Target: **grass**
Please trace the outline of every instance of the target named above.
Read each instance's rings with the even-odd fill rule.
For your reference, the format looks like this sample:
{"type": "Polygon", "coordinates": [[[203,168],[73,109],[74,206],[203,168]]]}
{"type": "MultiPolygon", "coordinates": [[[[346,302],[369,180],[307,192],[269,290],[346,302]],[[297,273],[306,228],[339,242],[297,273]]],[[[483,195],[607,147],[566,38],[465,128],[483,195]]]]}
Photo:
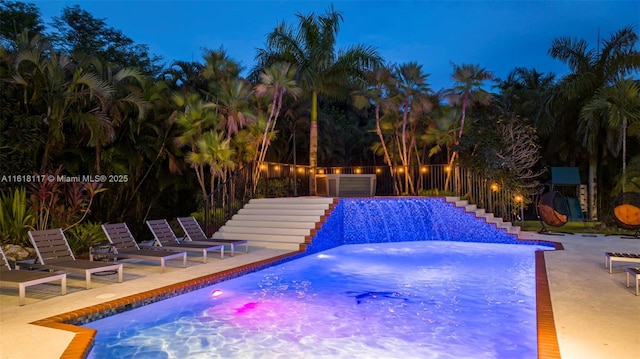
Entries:
{"type": "MultiPolygon", "coordinates": [[[[588,233],[595,234],[624,235],[630,236],[634,235],[635,231],[627,230],[615,227],[605,225],[601,222],[583,222],[568,222],[564,225],[560,227],[556,227],[546,226],[547,229],[552,232],[562,232],[576,234],[588,233]]],[[[514,222],[513,225],[520,225],[524,231],[540,231],[542,228],[540,221],[524,221],[524,225],[522,222],[514,222]]]]}

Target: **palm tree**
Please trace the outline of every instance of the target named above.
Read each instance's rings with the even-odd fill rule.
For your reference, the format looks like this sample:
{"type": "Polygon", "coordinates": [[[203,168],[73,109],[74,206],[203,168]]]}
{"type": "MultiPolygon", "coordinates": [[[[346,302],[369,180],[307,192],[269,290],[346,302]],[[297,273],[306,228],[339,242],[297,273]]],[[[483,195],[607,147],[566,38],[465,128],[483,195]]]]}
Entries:
{"type": "Polygon", "coordinates": [[[628,125],[640,120],[640,86],[631,78],[621,79],[610,87],[598,89],[593,99],[582,108],[581,115],[581,120],[589,127],[598,121],[596,119],[600,117],[606,120],[607,127],[615,133],[619,139],[618,143],[621,143],[622,151],[622,191],[625,192],[626,172],[627,142],[627,131],[628,125]]]}
{"type": "MultiPolygon", "coordinates": [[[[489,104],[492,98],[491,94],[481,88],[485,80],[493,80],[493,74],[478,65],[464,64],[460,66],[453,64],[454,72],[452,76],[455,82],[454,88],[447,92],[450,101],[452,104],[461,106],[460,127],[454,139],[454,144],[457,145],[464,132],[465,122],[467,115],[467,111],[473,103],[478,103],[484,105],[489,104]]],[[[449,161],[449,166],[453,165],[458,154],[458,150],[454,150],[449,161]]],[[[451,171],[449,173],[446,180],[445,188],[449,187],[451,171]]]]}
{"type": "MultiPolygon", "coordinates": [[[[218,122],[215,110],[215,106],[211,103],[203,102],[199,95],[193,93],[184,97],[180,95],[174,95],[173,99],[176,105],[184,109],[176,115],[175,122],[181,132],[174,140],[175,144],[179,146],[187,146],[189,150],[186,155],[186,160],[194,170],[204,198],[205,200],[208,195],[207,185],[208,181],[206,169],[209,168],[213,169],[217,162],[215,155],[212,151],[215,149],[228,149],[230,140],[228,139],[223,139],[221,135],[214,130],[218,122]]],[[[212,182],[215,177],[213,171],[211,174],[212,182]]]]}
{"type": "Polygon", "coordinates": [[[85,71],[95,70],[96,74],[101,78],[105,91],[105,96],[100,99],[90,117],[85,114],[79,124],[80,128],[86,128],[90,135],[86,145],[95,148],[95,170],[97,174],[102,174],[101,165],[102,159],[101,154],[103,146],[115,140],[115,129],[130,117],[136,118],[140,122],[145,116],[149,105],[142,97],[142,85],[144,81],[144,76],[140,71],[134,68],[122,68],[114,74],[111,64],[103,64],[99,60],[92,58],[90,62],[82,65],[85,71]]]}
{"type": "Polygon", "coordinates": [[[553,41],[548,52],[551,57],[563,61],[568,65],[571,72],[560,81],[547,104],[557,121],[556,130],[578,128],[578,134],[582,139],[582,145],[586,150],[589,164],[588,185],[588,215],[590,219],[597,219],[597,206],[595,197],[600,146],[602,139],[607,138],[602,125],[592,121],[601,121],[602,117],[593,117],[590,124],[580,123],[580,115],[583,107],[594,99],[594,96],[599,89],[612,85],[620,78],[640,69],[640,52],[634,49],[637,41],[637,35],[630,26],[616,32],[607,40],[603,40],[601,50],[588,49],[588,43],[583,39],[574,39],[567,37],[558,38],[553,41]]]}
{"type": "Polygon", "coordinates": [[[311,195],[315,195],[315,170],[317,166],[318,148],[318,96],[323,95],[336,97],[347,96],[354,80],[362,78],[364,71],[381,62],[381,58],[373,48],[360,45],[354,45],[344,50],[336,52],[336,38],[340,24],[343,20],[342,15],[331,6],[324,15],[317,16],[313,13],[307,15],[297,14],[299,24],[295,31],[284,22],[275,28],[267,37],[267,49],[260,49],[257,56],[258,64],[257,70],[262,69],[276,62],[287,62],[297,65],[298,70],[296,79],[304,91],[311,94],[311,116],[309,162],[312,172],[309,183],[311,195]]]}
{"type": "Polygon", "coordinates": [[[504,107],[511,110],[517,115],[543,125],[542,120],[549,118],[544,116],[544,101],[549,92],[553,87],[555,80],[555,74],[551,73],[546,74],[539,72],[535,69],[530,69],[519,67],[510,72],[505,80],[501,80],[497,86],[500,91],[502,103],[504,107]]]}
{"type": "MultiPolygon", "coordinates": [[[[397,81],[392,69],[386,66],[379,66],[365,73],[365,80],[368,85],[365,89],[353,93],[354,107],[362,109],[373,106],[373,111],[375,119],[375,130],[380,142],[375,145],[374,153],[379,151],[375,150],[379,147],[383,155],[384,161],[389,167],[390,172],[392,176],[396,173],[388,145],[388,138],[383,134],[382,122],[383,114],[387,108],[388,96],[389,91],[394,87],[397,81]]],[[[393,180],[394,184],[394,190],[396,194],[402,193],[397,182],[393,180]]]]}
{"type": "Polygon", "coordinates": [[[187,153],[186,161],[195,169],[198,181],[201,187],[203,198],[207,199],[208,193],[212,193],[216,185],[216,178],[222,176],[225,170],[234,166],[233,158],[234,152],[230,147],[230,138],[224,139],[220,133],[213,130],[209,130],[200,136],[195,143],[195,151],[187,153]],[[206,182],[206,172],[207,167],[209,174],[209,191],[207,191],[206,182]]]}
{"type": "Polygon", "coordinates": [[[254,189],[258,182],[259,176],[261,172],[260,167],[264,160],[270,143],[269,134],[274,132],[277,120],[280,114],[283,103],[284,95],[288,94],[295,98],[300,94],[301,90],[293,79],[297,68],[288,63],[276,63],[268,68],[260,75],[261,83],[254,88],[258,96],[270,96],[271,100],[268,112],[269,112],[261,139],[261,142],[254,158],[254,175],[253,179],[254,189]]]}
{"type": "Polygon", "coordinates": [[[218,115],[218,129],[224,133],[226,138],[230,138],[240,130],[253,122],[255,118],[252,99],[253,91],[252,85],[248,82],[239,78],[235,78],[228,81],[222,81],[220,84],[220,89],[215,99],[212,99],[218,115]]]}
{"type": "Polygon", "coordinates": [[[397,80],[392,101],[394,107],[393,111],[398,114],[400,119],[398,127],[400,128],[399,156],[405,173],[405,180],[404,191],[415,195],[410,173],[410,167],[413,149],[416,141],[416,131],[418,124],[426,113],[430,111],[433,106],[428,95],[432,91],[429,87],[426,81],[429,75],[422,72],[422,66],[414,62],[410,62],[396,67],[395,72],[397,80]]]}
{"type": "MultiPolygon", "coordinates": [[[[493,80],[493,74],[478,65],[464,64],[460,66],[453,64],[454,70],[452,77],[455,82],[454,88],[448,94],[449,99],[452,103],[461,107],[460,127],[457,134],[456,141],[463,135],[467,111],[471,107],[472,103],[478,103],[486,105],[490,102],[492,98],[490,93],[482,89],[484,81],[493,80]]],[[[450,160],[449,165],[453,164],[457,155],[457,151],[454,151],[450,160]]]]}
{"type": "Polygon", "coordinates": [[[109,120],[100,113],[99,106],[94,100],[102,102],[110,95],[111,89],[96,73],[79,68],[71,58],[65,55],[59,55],[46,43],[39,43],[32,47],[24,49],[18,52],[14,59],[15,72],[10,81],[23,89],[22,98],[24,109],[28,113],[41,115],[46,128],[47,134],[41,159],[40,173],[45,173],[50,157],[57,151],[63,148],[65,141],[65,125],[71,122],[79,127],[93,126],[94,130],[102,136],[111,133],[112,129],[109,120]]]}

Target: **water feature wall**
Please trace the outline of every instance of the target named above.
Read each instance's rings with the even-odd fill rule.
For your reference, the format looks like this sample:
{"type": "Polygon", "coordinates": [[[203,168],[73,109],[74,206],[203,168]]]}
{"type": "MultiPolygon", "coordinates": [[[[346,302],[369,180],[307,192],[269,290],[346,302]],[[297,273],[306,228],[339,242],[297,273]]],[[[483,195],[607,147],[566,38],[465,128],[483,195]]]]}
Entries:
{"type": "Polygon", "coordinates": [[[344,244],[371,243],[432,240],[519,244],[524,244],[529,242],[518,240],[516,236],[499,229],[470,213],[441,198],[432,197],[430,198],[378,198],[342,199],[307,248],[307,253],[313,253],[344,244]]]}

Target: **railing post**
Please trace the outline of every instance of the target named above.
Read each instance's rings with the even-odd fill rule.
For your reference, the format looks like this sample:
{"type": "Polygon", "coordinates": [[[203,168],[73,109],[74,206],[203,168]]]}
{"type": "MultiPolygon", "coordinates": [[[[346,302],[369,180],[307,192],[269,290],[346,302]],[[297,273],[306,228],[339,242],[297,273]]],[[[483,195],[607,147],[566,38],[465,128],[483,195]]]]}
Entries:
{"type": "Polygon", "coordinates": [[[211,234],[211,207],[210,209],[211,203],[211,194],[210,194],[204,198],[204,224],[205,234],[206,234],[208,238],[211,234]]]}

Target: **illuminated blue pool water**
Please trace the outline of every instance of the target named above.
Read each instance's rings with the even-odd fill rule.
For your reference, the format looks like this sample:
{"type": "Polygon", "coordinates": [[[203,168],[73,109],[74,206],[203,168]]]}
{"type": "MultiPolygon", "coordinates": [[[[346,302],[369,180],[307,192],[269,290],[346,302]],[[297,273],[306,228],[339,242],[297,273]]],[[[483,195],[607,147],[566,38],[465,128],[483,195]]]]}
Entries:
{"type": "Polygon", "coordinates": [[[442,241],[389,243],[344,245],[237,278],[209,287],[87,324],[99,331],[89,358],[510,358],[537,358],[534,251],[551,249],[543,246],[442,241]],[[211,295],[213,291],[223,292],[218,298],[211,295]]]}

